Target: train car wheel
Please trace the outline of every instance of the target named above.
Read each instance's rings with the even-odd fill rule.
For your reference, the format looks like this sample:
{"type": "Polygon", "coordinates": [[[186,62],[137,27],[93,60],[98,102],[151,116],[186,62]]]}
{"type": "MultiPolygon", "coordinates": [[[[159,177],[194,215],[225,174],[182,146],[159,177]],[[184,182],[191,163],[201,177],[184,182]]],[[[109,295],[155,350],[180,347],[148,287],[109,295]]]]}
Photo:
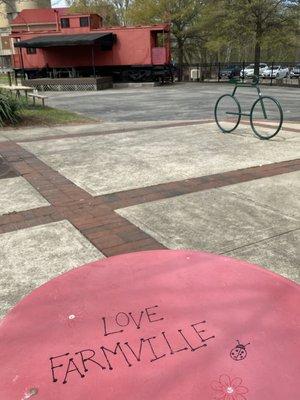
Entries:
{"type": "Polygon", "coordinates": [[[145,70],[132,70],[128,71],[128,79],[134,82],[144,82],[150,79],[151,77],[151,71],[145,70]]]}

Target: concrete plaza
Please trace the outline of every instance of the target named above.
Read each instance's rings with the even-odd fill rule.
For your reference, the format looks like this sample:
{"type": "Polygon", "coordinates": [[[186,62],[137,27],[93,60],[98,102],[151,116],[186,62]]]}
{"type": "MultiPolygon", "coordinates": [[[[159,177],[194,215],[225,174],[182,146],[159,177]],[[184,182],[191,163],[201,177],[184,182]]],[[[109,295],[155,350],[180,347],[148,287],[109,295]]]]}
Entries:
{"type": "MultiPolygon", "coordinates": [[[[0,131],[0,150],[3,160],[0,170],[0,266],[1,312],[2,316],[25,295],[44,282],[70,269],[100,258],[135,251],[165,248],[175,249],[184,248],[206,251],[247,260],[300,283],[299,256],[300,209],[299,205],[300,173],[299,151],[300,115],[292,106],[300,96],[300,90],[290,89],[290,98],[285,101],[292,114],[280,133],[271,141],[262,141],[256,138],[247,124],[241,125],[234,134],[223,134],[218,130],[209,113],[197,116],[189,111],[176,113],[172,104],[165,105],[164,99],[159,100],[163,88],[152,88],[151,93],[156,99],[157,119],[154,113],[126,116],[122,110],[125,104],[129,105],[133,98],[140,98],[147,89],[108,91],[108,95],[115,108],[108,104],[106,112],[97,111],[97,116],[107,121],[85,125],[0,131]]],[[[63,98],[65,108],[73,108],[75,96],[69,96],[69,104],[64,93],[50,100],[57,103],[63,98]]],[[[179,87],[169,88],[177,99],[179,87]]],[[[94,95],[94,100],[105,98],[104,93],[94,95]]],[[[93,94],[89,93],[83,96],[91,101],[93,94]]]]}

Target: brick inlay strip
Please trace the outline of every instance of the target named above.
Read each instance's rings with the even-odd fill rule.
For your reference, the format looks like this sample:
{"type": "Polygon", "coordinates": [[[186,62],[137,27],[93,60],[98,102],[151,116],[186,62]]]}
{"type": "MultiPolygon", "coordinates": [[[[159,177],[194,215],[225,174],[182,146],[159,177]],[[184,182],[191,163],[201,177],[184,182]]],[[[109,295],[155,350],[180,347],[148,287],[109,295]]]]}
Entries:
{"type": "Polygon", "coordinates": [[[25,139],[17,140],[18,143],[34,142],[38,141],[53,140],[57,139],[74,138],[80,137],[99,136],[114,134],[121,133],[140,131],[155,129],[160,129],[165,128],[186,126],[197,125],[205,124],[214,122],[214,119],[208,119],[204,120],[198,120],[182,122],[174,122],[166,124],[160,124],[148,126],[144,126],[127,128],[102,131],[87,132],[70,134],[54,135],[35,138],[29,138],[25,139]]]}
{"type": "Polygon", "coordinates": [[[167,183],[160,184],[147,187],[98,196],[98,198],[102,198],[113,210],[139,204],[186,194],[221,187],[267,177],[283,174],[300,170],[300,159],[281,162],[252,167],[205,176],[167,183]]]}
{"type": "Polygon", "coordinates": [[[0,152],[7,163],[33,186],[51,205],[34,209],[0,216],[0,233],[3,233],[65,219],[69,221],[97,248],[106,256],[109,256],[136,251],[164,248],[164,246],[114,211],[119,208],[204,190],[225,186],[232,184],[300,170],[300,159],[287,161],[206,176],[194,178],[100,196],[94,197],[51,168],[41,161],[34,155],[13,142],[1,142],[0,147],[0,152]]]}
{"type": "MultiPolygon", "coordinates": [[[[116,129],[104,131],[97,131],[68,134],[45,136],[34,138],[30,138],[15,140],[19,143],[36,142],[41,141],[61,139],[72,138],[84,137],[95,136],[101,136],[113,134],[123,133],[137,131],[141,131],[155,129],[161,129],[165,128],[186,126],[208,124],[216,121],[213,119],[205,119],[203,120],[199,120],[180,122],[173,122],[166,124],[159,124],[150,126],[125,128],[121,129],[116,129]]],[[[300,129],[298,128],[287,127],[283,126],[281,130],[292,132],[300,133],[300,129]]],[[[272,128],[273,126],[268,124],[262,123],[257,123],[260,127],[272,128]]],[[[240,123],[244,125],[250,125],[250,121],[241,121],[240,123]]]]}
{"type": "Polygon", "coordinates": [[[41,161],[35,156],[14,142],[1,142],[0,151],[6,162],[33,186],[51,205],[39,208],[0,216],[0,233],[4,233],[66,219],[71,223],[97,248],[106,256],[109,256],[141,250],[148,250],[164,248],[160,243],[117,214],[100,198],[95,198],[41,161]]]}
{"type": "MultiPolygon", "coordinates": [[[[299,128],[285,127],[283,121],[283,125],[281,129],[284,131],[299,133],[300,133],[300,129],[299,128]]],[[[255,125],[266,128],[274,128],[274,125],[262,122],[255,122],[255,125]]],[[[248,121],[240,121],[241,124],[250,126],[250,122],[248,121]]],[[[280,133],[281,132],[277,133],[280,134],[280,133]]]]}
{"type": "Polygon", "coordinates": [[[32,227],[62,220],[62,217],[53,206],[46,206],[30,210],[23,211],[10,213],[0,216],[0,233],[5,233],[21,229],[32,227]]]}

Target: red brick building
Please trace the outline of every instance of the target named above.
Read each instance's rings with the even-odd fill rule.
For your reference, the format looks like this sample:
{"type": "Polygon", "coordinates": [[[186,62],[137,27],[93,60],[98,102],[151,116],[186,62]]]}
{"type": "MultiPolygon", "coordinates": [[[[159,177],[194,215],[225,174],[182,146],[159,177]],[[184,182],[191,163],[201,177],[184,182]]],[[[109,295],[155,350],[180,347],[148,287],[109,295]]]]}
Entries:
{"type": "Polygon", "coordinates": [[[59,18],[64,15],[68,13],[68,8],[46,8],[44,9],[27,9],[20,12],[16,18],[11,21],[11,25],[12,33],[18,32],[31,31],[56,31],[59,22],[59,18]]]}

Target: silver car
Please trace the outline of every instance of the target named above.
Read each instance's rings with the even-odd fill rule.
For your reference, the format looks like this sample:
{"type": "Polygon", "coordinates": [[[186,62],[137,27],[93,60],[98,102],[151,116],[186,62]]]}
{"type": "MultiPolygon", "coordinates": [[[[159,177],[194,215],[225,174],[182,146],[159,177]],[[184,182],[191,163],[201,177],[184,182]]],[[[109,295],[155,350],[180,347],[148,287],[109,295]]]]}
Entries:
{"type": "MultiPolygon", "coordinates": [[[[245,67],[244,71],[243,68],[240,73],[240,77],[245,77],[243,78],[252,77],[254,74],[254,70],[255,64],[251,64],[246,67],[245,67]]],[[[263,73],[268,67],[269,66],[265,63],[260,63],[259,70],[259,74],[261,77],[263,73]]]]}
{"type": "Polygon", "coordinates": [[[290,78],[300,78],[300,64],[297,64],[295,67],[294,66],[290,72],[290,78]]]}
{"type": "Polygon", "coordinates": [[[272,67],[268,67],[262,74],[262,77],[265,78],[273,78],[280,79],[288,77],[289,73],[289,69],[287,68],[285,68],[279,65],[276,65],[272,67]]]}

